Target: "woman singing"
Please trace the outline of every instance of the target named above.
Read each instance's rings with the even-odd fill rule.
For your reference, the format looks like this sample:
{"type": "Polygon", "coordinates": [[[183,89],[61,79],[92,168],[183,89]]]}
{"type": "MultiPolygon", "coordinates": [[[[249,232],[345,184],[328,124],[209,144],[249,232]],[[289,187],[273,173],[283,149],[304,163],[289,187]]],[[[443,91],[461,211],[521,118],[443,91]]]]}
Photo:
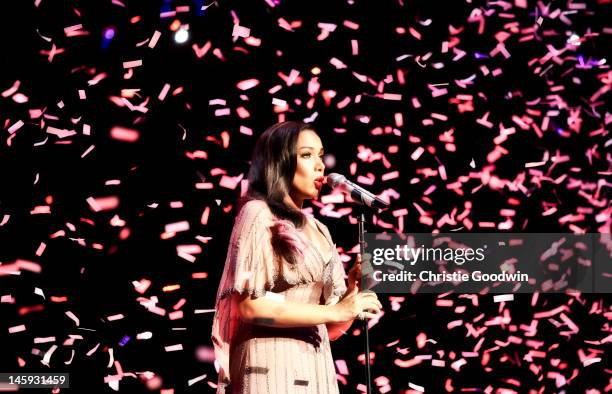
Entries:
{"type": "Polygon", "coordinates": [[[223,273],[216,297],[216,311],[213,322],[212,335],[216,358],[220,367],[217,393],[339,393],[329,341],[336,339],[349,329],[354,319],[375,318],[381,313],[381,305],[375,293],[359,293],[361,270],[360,255],[349,273],[346,286],[344,268],[327,227],[316,219],[306,215],[301,211],[304,200],[316,198],[324,181],[323,147],[319,137],[310,125],[299,122],[283,122],[270,127],[261,135],[256,144],[248,177],[249,189],[239,205],[223,273]]]}

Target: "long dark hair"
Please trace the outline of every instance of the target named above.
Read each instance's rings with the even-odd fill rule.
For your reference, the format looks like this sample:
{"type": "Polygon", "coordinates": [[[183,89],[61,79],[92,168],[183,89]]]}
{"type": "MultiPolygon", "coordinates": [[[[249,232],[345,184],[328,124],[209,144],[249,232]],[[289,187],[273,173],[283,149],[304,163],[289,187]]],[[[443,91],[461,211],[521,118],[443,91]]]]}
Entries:
{"type": "Polygon", "coordinates": [[[306,219],[302,212],[287,205],[284,200],[290,191],[297,164],[297,141],[300,132],[306,129],[314,131],[312,125],[298,121],[287,121],[272,125],[259,137],[254,148],[250,169],[248,175],[249,186],[246,194],[238,204],[238,210],[247,202],[253,199],[259,199],[265,201],[274,215],[278,218],[288,220],[298,228],[304,227],[306,219]]]}

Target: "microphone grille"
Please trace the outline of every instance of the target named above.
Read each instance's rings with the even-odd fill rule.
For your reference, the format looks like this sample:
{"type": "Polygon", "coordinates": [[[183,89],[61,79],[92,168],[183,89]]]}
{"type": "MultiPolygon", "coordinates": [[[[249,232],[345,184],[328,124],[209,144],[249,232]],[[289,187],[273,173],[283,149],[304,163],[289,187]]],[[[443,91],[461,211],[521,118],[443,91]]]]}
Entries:
{"type": "Polygon", "coordinates": [[[343,175],[335,173],[331,173],[327,175],[327,184],[333,188],[334,188],[340,185],[344,182],[346,181],[346,179],[343,175]]]}

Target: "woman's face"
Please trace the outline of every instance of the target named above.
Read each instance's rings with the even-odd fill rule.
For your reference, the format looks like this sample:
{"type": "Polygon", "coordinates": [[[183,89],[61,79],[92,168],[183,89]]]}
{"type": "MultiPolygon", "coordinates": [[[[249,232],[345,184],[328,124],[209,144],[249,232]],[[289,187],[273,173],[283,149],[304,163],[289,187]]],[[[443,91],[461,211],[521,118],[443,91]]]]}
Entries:
{"type": "Polygon", "coordinates": [[[290,193],[293,200],[300,203],[305,199],[312,199],[317,197],[323,184],[323,176],[325,167],[323,160],[324,150],[319,136],[312,130],[306,129],[300,132],[297,142],[297,165],[292,184],[292,189],[290,193]]]}

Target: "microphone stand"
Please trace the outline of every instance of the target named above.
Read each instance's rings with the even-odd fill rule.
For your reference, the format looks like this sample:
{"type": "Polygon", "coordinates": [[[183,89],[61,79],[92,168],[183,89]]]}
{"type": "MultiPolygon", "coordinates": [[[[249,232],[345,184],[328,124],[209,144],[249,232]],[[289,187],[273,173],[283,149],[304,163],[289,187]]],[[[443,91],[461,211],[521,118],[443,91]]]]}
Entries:
{"type": "MultiPolygon", "coordinates": [[[[349,200],[353,200],[359,204],[356,209],[358,224],[358,234],[359,248],[362,260],[362,267],[361,284],[360,288],[363,289],[369,285],[367,279],[363,274],[365,251],[365,213],[366,207],[376,209],[381,206],[385,208],[389,208],[389,203],[383,200],[355,184],[349,181],[343,176],[339,174],[332,173],[327,176],[331,178],[331,182],[328,181],[332,187],[341,186],[346,194],[349,196],[349,200]]],[[[371,383],[370,360],[368,319],[363,319],[363,330],[365,334],[365,358],[367,394],[372,394],[371,383]]],[[[370,269],[369,260],[368,258],[366,269],[370,269]]]]}
{"type": "MultiPolygon", "coordinates": [[[[371,394],[371,383],[370,360],[369,337],[368,319],[362,320],[363,326],[363,330],[365,334],[365,365],[367,394],[371,394]]],[[[365,253],[365,216],[363,207],[359,206],[358,210],[358,232],[359,248],[362,260],[362,269],[363,267],[363,261],[365,253]]],[[[361,282],[361,288],[363,289],[367,282],[362,273],[361,282]]]]}

